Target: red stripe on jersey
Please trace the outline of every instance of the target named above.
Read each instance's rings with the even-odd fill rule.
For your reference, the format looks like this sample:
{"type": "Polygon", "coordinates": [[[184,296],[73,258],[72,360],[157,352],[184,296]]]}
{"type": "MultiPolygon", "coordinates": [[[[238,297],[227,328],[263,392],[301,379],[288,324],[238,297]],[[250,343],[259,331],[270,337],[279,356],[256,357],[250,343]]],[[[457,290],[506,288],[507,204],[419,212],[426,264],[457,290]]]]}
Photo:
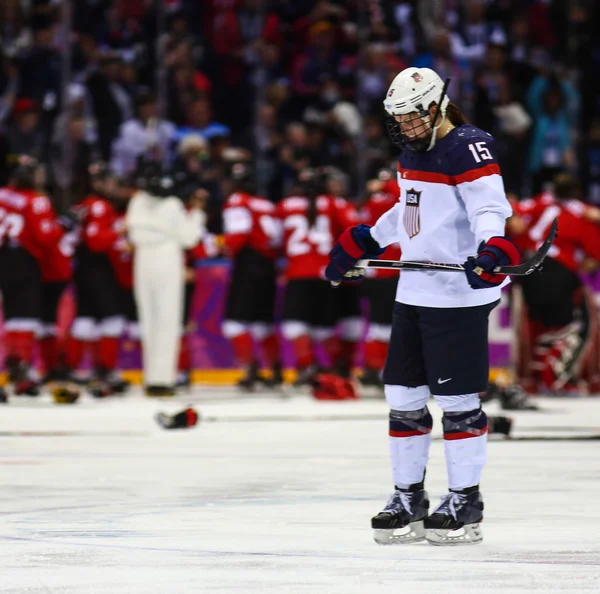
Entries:
{"type": "Polygon", "coordinates": [[[444,440],[455,440],[464,439],[482,436],[487,433],[488,429],[487,425],[484,429],[480,430],[476,430],[474,429],[469,432],[447,433],[444,434],[444,440]]]}
{"type": "Polygon", "coordinates": [[[407,437],[425,435],[431,432],[431,428],[427,431],[414,430],[408,431],[399,431],[389,430],[389,436],[396,437],[407,437]]]}
{"type": "Polygon", "coordinates": [[[494,164],[489,164],[483,167],[465,172],[457,176],[454,176],[454,184],[457,185],[461,183],[470,182],[474,181],[483,177],[494,175],[500,175],[500,169],[497,163],[492,163],[494,164]]]}
{"type": "Polygon", "coordinates": [[[433,183],[437,183],[454,186],[466,182],[471,182],[483,177],[496,174],[500,175],[500,169],[498,165],[494,163],[483,167],[465,172],[456,176],[450,176],[445,174],[413,170],[407,170],[398,165],[398,170],[401,179],[433,183]]]}

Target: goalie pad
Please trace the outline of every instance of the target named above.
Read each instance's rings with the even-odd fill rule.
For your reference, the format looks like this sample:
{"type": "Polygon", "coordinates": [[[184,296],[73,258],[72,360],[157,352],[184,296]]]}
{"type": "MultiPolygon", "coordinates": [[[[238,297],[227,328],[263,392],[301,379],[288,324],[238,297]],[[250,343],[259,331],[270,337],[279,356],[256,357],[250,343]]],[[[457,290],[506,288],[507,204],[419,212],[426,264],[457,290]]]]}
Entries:
{"type": "Polygon", "coordinates": [[[570,323],[560,327],[549,327],[528,318],[527,306],[517,295],[515,301],[519,307],[512,307],[517,320],[515,335],[518,341],[516,345],[516,373],[518,383],[531,392],[537,391],[553,393],[568,391],[580,391],[587,392],[600,390],[600,344],[598,328],[598,312],[593,293],[586,287],[581,287],[573,294],[573,318],[570,323]]]}

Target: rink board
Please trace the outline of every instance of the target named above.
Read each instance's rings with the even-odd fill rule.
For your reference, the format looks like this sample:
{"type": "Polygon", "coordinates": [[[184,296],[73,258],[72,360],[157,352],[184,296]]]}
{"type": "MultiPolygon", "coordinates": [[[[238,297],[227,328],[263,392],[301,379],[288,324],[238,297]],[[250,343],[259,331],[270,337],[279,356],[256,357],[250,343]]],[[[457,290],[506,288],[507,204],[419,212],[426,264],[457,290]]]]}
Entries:
{"type": "MultiPolygon", "coordinates": [[[[387,457],[387,406],[382,400],[326,403],[300,395],[240,395],[226,388],[196,389],[173,400],[147,400],[138,394],[96,402],[87,396],[74,406],[56,406],[47,394],[38,400],[16,399],[0,409],[0,481],[2,497],[0,532],[0,592],[15,594],[101,594],[208,593],[388,594],[393,591],[417,593],[546,592],[592,593],[600,591],[600,551],[598,497],[600,481],[600,399],[538,399],[543,411],[510,413],[515,420],[514,440],[491,440],[488,449],[489,460],[482,483],[486,507],[483,544],[474,547],[436,548],[423,543],[396,547],[378,547],[372,540],[368,520],[383,507],[392,485],[387,457]],[[192,404],[203,417],[198,427],[177,431],[162,431],[152,419],[157,411],[174,412],[192,404]]],[[[433,502],[446,490],[440,410],[432,403],[434,435],[426,484],[433,502]]],[[[499,412],[493,403],[485,408],[489,414],[499,412]]]]}

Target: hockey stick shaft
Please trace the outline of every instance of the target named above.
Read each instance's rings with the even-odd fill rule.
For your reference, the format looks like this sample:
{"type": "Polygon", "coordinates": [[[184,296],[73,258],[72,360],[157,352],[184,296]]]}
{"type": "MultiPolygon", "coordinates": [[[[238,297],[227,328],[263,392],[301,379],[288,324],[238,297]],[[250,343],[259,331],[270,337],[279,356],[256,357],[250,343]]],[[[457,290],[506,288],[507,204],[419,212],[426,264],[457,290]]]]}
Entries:
{"type": "MultiPolygon", "coordinates": [[[[355,268],[392,269],[402,270],[460,272],[464,272],[464,265],[458,264],[405,261],[375,260],[363,260],[356,262],[355,268]]],[[[558,220],[554,219],[547,236],[542,245],[533,257],[526,261],[516,266],[498,266],[492,271],[497,274],[503,274],[515,276],[524,276],[530,274],[540,267],[550,248],[556,236],[558,227],[558,220]]]]}

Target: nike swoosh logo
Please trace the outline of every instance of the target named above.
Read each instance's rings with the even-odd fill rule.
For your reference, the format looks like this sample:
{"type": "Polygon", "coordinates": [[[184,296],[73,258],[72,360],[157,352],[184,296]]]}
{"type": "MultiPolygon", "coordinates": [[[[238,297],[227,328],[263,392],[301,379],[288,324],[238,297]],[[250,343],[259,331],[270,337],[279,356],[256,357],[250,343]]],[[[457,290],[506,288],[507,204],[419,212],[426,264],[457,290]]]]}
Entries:
{"type": "Polygon", "coordinates": [[[449,382],[447,381],[451,381],[452,378],[448,378],[443,380],[440,378],[438,378],[438,384],[441,384],[439,385],[449,382]]]}

